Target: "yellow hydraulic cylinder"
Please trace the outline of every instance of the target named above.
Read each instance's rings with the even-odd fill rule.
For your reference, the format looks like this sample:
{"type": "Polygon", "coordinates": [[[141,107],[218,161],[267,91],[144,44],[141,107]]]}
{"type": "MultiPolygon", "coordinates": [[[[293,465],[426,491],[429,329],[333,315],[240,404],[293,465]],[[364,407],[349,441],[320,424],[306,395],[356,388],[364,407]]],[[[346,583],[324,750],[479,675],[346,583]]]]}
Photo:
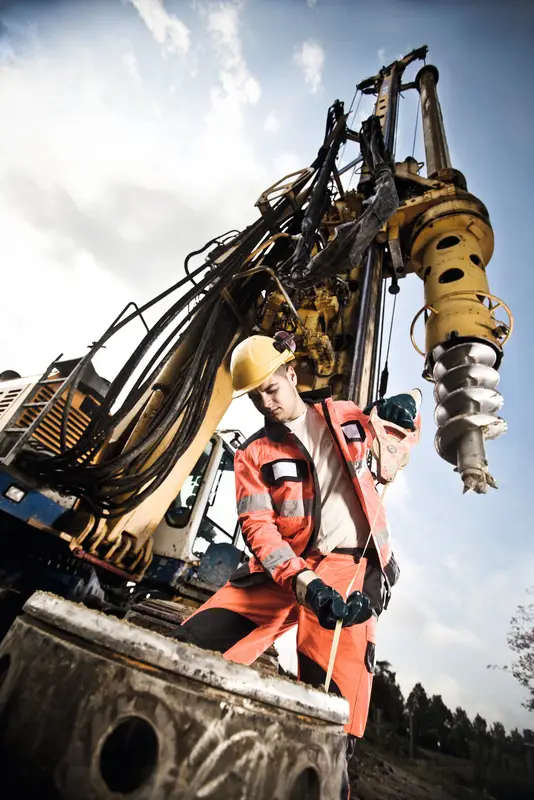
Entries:
{"type": "Polygon", "coordinates": [[[487,340],[500,352],[502,333],[494,318],[486,273],[486,268],[493,251],[493,233],[484,208],[474,197],[447,201],[433,207],[419,218],[414,229],[410,248],[412,261],[418,275],[424,281],[425,305],[424,310],[426,318],[425,333],[425,354],[430,356],[436,347],[455,338],[474,338],[487,340]]]}
{"type": "Polygon", "coordinates": [[[421,103],[427,172],[429,178],[436,177],[442,170],[451,168],[450,157],[444,128],[441,110],[438,99],[436,87],[439,77],[438,69],[432,65],[426,65],[417,73],[416,84],[421,97],[421,103]]]}
{"type": "Polygon", "coordinates": [[[486,208],[477,198],[467,192],[464,177],[451,166],[436,86],[438,74],[434,66],[426,66],[417,75],[416,84],[420,92],[428,176],[456,186],[454,195],[444,191],[443,200],[434,204],[418,217],[411,231],[409,249],[411,262],[424,284],[425,304],[412,322],[411,337],[415,347],[425,358],[425,377],[435,383],[437,435],[435,442],[439,454],[456,468],[463,480],[464,489],[482,493],[497,485],[489,472],[484,440],[498,437],[506,430],[506,423],[496,415],[504,401],[496,390],[503,345],[511,333],[512,319],[508,307],[490,293],[486,272],[494,247],[493,233],[486,208]],[[424,314],[425,345],[423,353],[414,340],[414,330],[419,317],[424,314]],[[508,312],[508,323],[497,321],[494,311],[501,306],[508,312]]]}

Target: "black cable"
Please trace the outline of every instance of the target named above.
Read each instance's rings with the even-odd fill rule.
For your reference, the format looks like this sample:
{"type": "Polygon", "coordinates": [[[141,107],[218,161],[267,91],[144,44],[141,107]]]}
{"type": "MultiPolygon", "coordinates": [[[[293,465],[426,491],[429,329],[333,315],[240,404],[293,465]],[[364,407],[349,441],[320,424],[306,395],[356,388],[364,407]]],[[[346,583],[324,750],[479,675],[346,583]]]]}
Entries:
{"type": "Polygon", "coordinates": [[[389,335],[387,348],[386,355],[386,363],[388,362],[390,350],[394,321],[396,308],[397,296],[395,293],[394,297],[392,314],[391,319],[389,335]]]}
{"type": "Polygon", "coordinates": [[[421,106],[421,98],[419,94],[419,99],[417,104],[416,119],[415,123],[414,132],[412,152],[412,158],[414,157],[416,141],[416,138],[418,127],[419,118],[421,106]]]}
{"type": "MultiPolygon", "coordinates": [[[[383,338],[385,323],[386,290],[382,292],[380,319],[379,347],[378,352],[378,360],[376,363],[379,368],[382,361],[383,338]]],[[[376,387],[376,394],[378,394],[379,390],[379,381],[376,387]]],[[[375,395],[373,386],[373,400],[375,395]]]]}
{"type": "MultiPolygon", "coordinates": [[[[145,335],[111,383],[104,397],[78,441],[58,455],[41,460],[29,451],[22,453],[29,471],[39,476],[50,486],[80,498],[98,518],[117,518],[133,510],[162,483],[196,437],[209,406],[219,368],[241,324],[234,311],[223,298],[222,291],[231,289],[234,301],[244,314],[268,282],[267,273],[259,273],[242,282],[232,283],[239,272],[277,255],[277,263],[290,263],[295,246],[293,239],[278,239],[266,258],[260,249],[257,258],[250,258],[274,231],[293,228],[293,221],[299,214],[285,195],[273,202],[269,213],[227,241],[230,232],[217,237],[217,245],[200,267],[190,271],[175,284],[131,314],[114,322],[75,367],[69,378],[69,397],[64,410],[65,438],[74,395],[86,367],[102,346],[128,323],[179,288],[190,286],[161,316],[145,335]],[[141,402],[154,396],[159,376],[175,355],[183,359],[173,370],[173,381],[162,386],[161,401],[143,434],[125,450],[125,445],[138,419],[141,402]],[[121,427],[115,456],[111,447],[97,462],[95,457],[121,427]]],[[[296,195],[316,184],[324,152],[314,168],[315,175],[303,174],[292,187],[296,195]]],[[[333,130],[339,110],[335,104],[327,122],[327,130],[333,130]]]]}
{"type": "Polygon", "coordinates": [[[78,387],[85,369],[97,353],[111,337],[136,318],[171,294],[181,288],[192,278],[205,270],[206,265],[202,265],[190,273],[189,277],[183,278],[129,315],[120,321],[120,317],[111,324],[100,339],[92,345],[88,352],[80,361],[70,376],[72,380],[63,409],[61,422],[60,437],[60,447],[62,453],[66,450],[66,441],[67,421],[70,414],[75,392],[78,387]]]}
{"type": "MultiPolygon", "coordinates": [[[[104,418],[110,413],[110,408],[123,390],[127,382],[144,356],[161,333],[183,309],[198,291],[205,289],[215,278],[211,275],[205,275],[203,279],[192,289],[182,297],[169,309],[164,314],[147,334],[123,367],[110,386],[105,399],[98,409],[85,432],[88,439],[94,434],[95,430],[102,425],[104,418]]],[[[132,318],[138,315],[131,315],[105,334],[96,344],[78,366],[78,375],[71,388],[72,396],[77,387],[80,377],[81,371],[80,367],[89,362],[100,347],[119,330],[132,318]]],[[[121,416],[126,416],[138,401],[140,393],[136,394],[132,388],[121,410],[121,416]]],[[[162,299],[172,291],[186,283],[188,279],[183,279],[170,289],[162,293],[154,300],[142,307],[142,311],[162,299]]],[[[110,418],[112,428],[116,426],[119,421],[116,414],[110,418]]],[[[204,270],[206,265],[191,273],[194,274],[204,270]]],[[[236,259],[233,256],[228,265],[233,266],[236,259]]]]}
{"type": "MultiPolygon", "coordinates": [[[[89,507],[101,517],[120,516],[134,508],[165,479],[175,462],[193,441],[209,403],[217,371],[239,324],[220,297],[221,288],[227,285],[248,255],[267,233],[261,224],[238,245],[223,263],[218,265],[166,311],[135,350],[110,386],[106,397],[79,441],[64,454],[34,464],[36,470],[53,484],[84,499],[89,507]],[[179,345],[191,337],[191,331],[196,345],[190,345],[194,355],[187,360],[144,437],[118,456],[100,464],[88,463],[115,428],[133,408],[141,396],[161,371],[161,357],[166,348],[170,348],[163,358],[163,364],[167,363],[178,345],[174,340],[179,336],[179,345]],[[172,329],[136,380],[127,397],[118,411],[112,414],[111,409],[143,358],[164,330],[174,322],[172,329]],[[148,469],[142,468],[183,412],[182,422],[165,449],[148,469]],[[200,291],[205,292],[201,303],[175,323],[176,318],[184,312],[186,305],[200,291]],[[203,324],[191,329],[190,325],[197,313],[203,324]],[[185,334],[178,335],[187,324],[185,334]],[[221,313],[226,318],[221,326],[221,313]],[[221,335],[221,330],[228,330],[227,335],[221,335]]],[[[111,328],[90,350],[85,364],[121,325],[111,328]]]]}
{"type": "Polygon", "coordinates": [[[397,298],[398,294],[394,294],[393,307],[391,317],[389,334],[385,360],[383,369],[380,377],[380,381],[378,393],[380,400],[384,397],[387,391],[389,376],[389,356],[395,315],[397,298]]]}
{"type": "MultiPolygon", "coordinates": [[[[184,269],[187,275],[193,284],[197,285],[189,270],[189,262],[191,258],[204,252],[210,247],[215,244],[221,244],[221,240],[223,240],[230,234],[240,234],[236,228],[212,239],[201,248],[190,252],[186,257],[184,261],[184,269]]],[[[203,268],[207,268],[206,263],[203,268]]]]}
{"type": "MultiPolygon", "coordinates": [[[[357,86],[353,95],[347,116],[347,127],[350,128],[350,117],[356,97],[358,93],[358,88],[357,86]]],[[[342,149],[339,155],[339,162],[341,167],[345,150],[347,143],[347,139],[343,144],[342,149]]],[[[355,118],[361,99],[360,95],[360,100],[356,109],[354,113],[354,118],[355,118]]]]}

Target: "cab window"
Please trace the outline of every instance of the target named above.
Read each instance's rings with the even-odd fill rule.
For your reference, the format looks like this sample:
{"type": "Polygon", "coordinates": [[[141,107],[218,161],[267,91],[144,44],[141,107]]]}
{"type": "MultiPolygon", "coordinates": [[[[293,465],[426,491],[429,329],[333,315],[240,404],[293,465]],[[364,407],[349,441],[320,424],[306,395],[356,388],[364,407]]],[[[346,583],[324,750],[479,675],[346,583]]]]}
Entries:
{"type": "Polygon", "coordinates": [[[179,528],[185,527],[189,524],[198,493],[208,466],[209,461],[216,441],[212,439],[208,443],[189,476],[185,480],[180,492],[169,507],[165,516],[165,520],[169,526],[179,528]]]}

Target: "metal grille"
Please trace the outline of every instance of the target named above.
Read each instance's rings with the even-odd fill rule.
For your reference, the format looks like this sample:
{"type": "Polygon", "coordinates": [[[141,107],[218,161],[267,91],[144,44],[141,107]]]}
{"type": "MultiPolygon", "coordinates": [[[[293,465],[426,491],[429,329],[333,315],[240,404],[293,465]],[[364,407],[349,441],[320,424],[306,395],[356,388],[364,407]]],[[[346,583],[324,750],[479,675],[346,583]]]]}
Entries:
{"type": "Polygon", "coordinates": [[[4,391],[0,390],[0,418],[8,411],[18,397],[26,390],[26,386],[22,386],[17,388],[5,390],[4,391]]]}
{"type": "MultiPolygon", "coordinates": [[[[58,399],[41,423],[33,433],[31,437],[32,444],[39,444],[55,454],[60,453],[60,436],[62,415],[65,403],[65,397],[58,399]]],[[[66,445],[71,448],[78,440],[90,421],[90,417],[78,407],[85,399],[85,395],[80,392],[75,392],[73,404],[70,412],[66,432],[66,445]]],[[[39,412],[39,407],[26,409],[22,414],[14,427],[27,428],[37,416],[39,412]]],[[[38,388],[37,392],[30,398],[32,402],[46,402],[53,396],[55,389],[50,384],[38,388]]]]}

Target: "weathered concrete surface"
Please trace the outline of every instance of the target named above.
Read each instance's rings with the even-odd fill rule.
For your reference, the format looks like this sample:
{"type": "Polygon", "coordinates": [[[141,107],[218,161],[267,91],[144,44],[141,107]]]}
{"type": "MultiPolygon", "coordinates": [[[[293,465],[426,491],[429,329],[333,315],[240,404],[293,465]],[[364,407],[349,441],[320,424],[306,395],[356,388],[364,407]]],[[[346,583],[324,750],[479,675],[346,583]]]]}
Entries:
{"type": "Polygon", "coordinates": [[[108,800],[125,797],[134,800],[249,800],[339,800],[344,758],[343,722],[347,712],[346,701],[281,678],[263,677],[254,670],[230,663],[217,654],[205,652],[43,593],[36,593],[25,606],[26,613],[15,622],[0,648],[0,745],[4,757],[3,774],[22,797],[26,787],[42,800],[108,800]]]}

